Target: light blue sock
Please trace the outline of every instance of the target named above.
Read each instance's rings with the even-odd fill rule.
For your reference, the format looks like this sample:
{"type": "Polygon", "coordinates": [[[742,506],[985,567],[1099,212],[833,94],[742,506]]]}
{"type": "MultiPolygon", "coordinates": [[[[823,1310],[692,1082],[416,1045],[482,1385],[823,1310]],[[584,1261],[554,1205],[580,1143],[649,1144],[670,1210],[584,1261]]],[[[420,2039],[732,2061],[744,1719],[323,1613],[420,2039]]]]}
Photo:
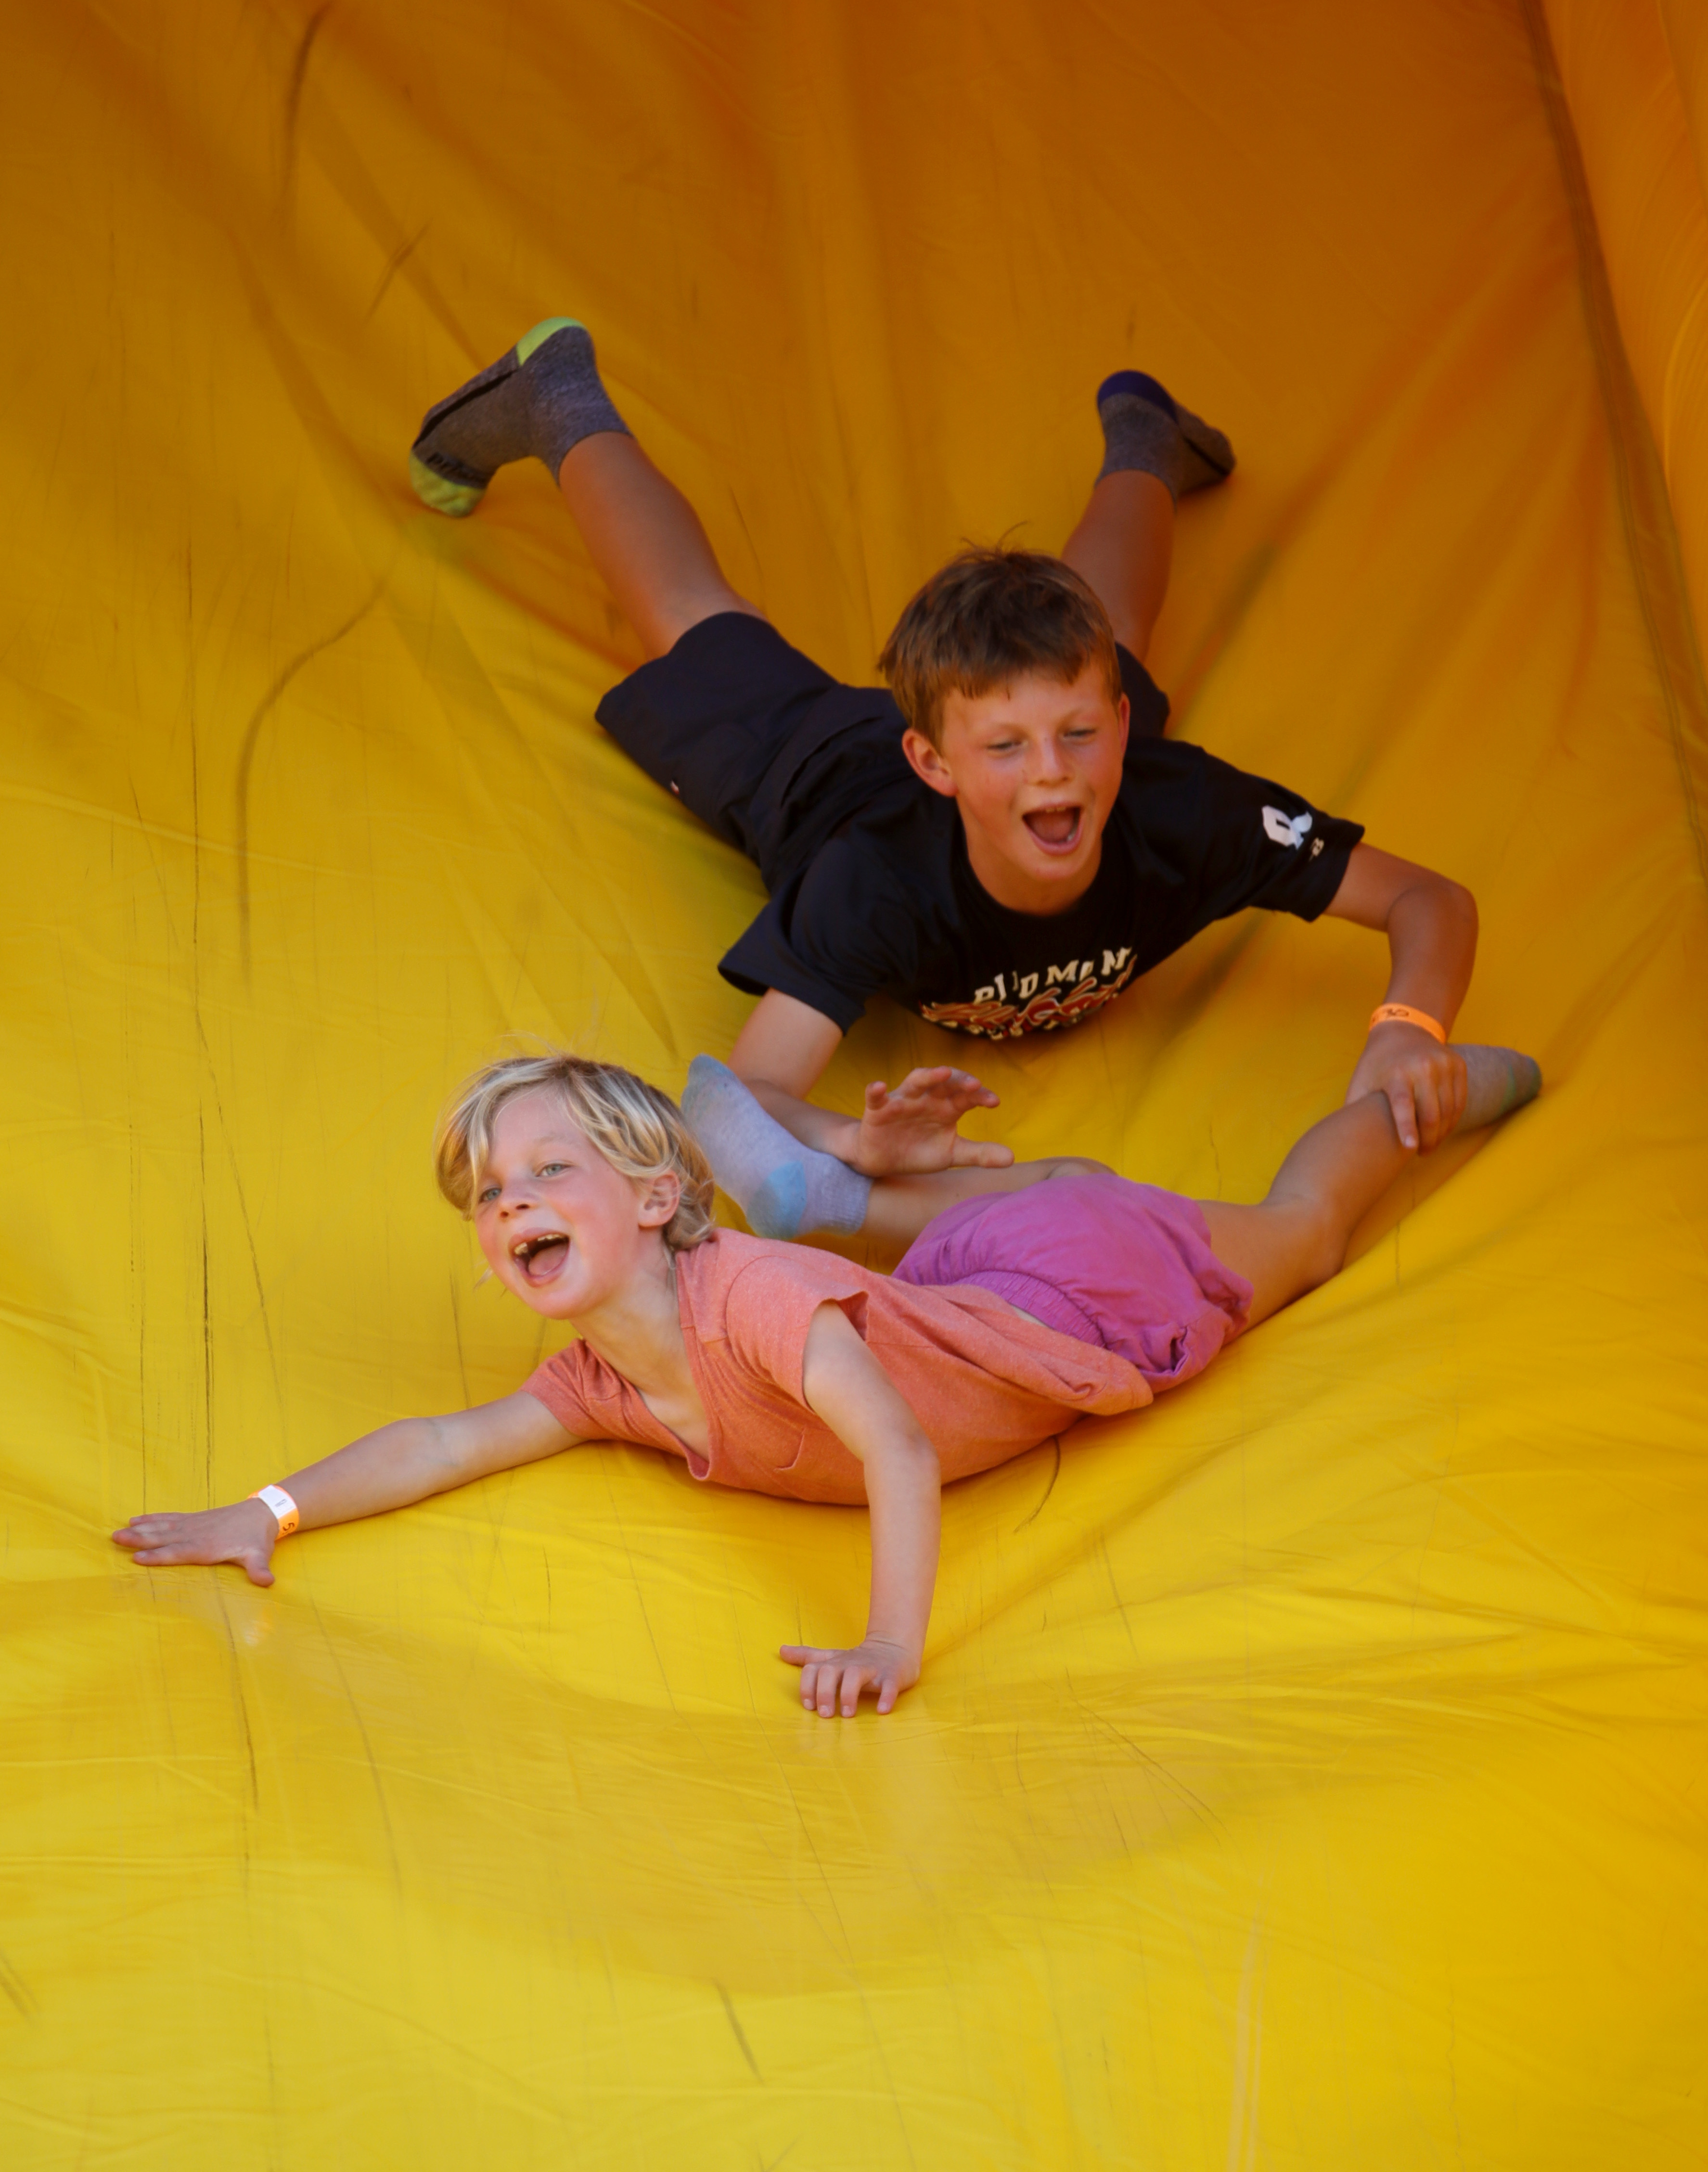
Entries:
{"type": "Polygon", "coordinates": [[[851,1235],[863,1224],[872,1181],[835,1157],[803,1145],[765,1110],[739,1078],[725,1065],[704,1055],[694,1058],[680,1105],[684,1116],[703,1147],[720,1187],[739,1204],[755,1234],[788,1240],[813,1232],[851,1235]]]}

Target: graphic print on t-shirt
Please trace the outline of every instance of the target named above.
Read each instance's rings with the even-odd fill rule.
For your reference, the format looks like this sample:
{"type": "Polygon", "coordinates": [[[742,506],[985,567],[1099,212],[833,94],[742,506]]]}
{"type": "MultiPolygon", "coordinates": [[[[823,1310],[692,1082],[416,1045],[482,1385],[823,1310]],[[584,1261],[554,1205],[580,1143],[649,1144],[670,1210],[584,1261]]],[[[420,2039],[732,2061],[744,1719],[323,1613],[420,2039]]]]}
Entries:
{"type": "Polygon", "coordinates": [[[921,1003],[918,1014],[927,1022],[990,1038],[1014,1037],[1075,1025],[1122,992],[1134,975],[1138,958],[1130,946],[1086,958],[1019,974],[996,973],[991,983],[977,987],[969,1003],[921,1003]]]}

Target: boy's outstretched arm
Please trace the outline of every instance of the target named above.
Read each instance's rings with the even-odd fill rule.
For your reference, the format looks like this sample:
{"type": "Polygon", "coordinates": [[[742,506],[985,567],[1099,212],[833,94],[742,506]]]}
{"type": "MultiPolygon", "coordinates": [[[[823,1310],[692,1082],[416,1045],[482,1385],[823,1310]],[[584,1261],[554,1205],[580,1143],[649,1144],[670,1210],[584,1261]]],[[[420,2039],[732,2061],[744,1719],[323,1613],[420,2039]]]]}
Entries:
{"type": "Polygon", "coordinates": [[[779,1656],[802,1669],[801,1702],[821,1717],[855,1717],[862,1691],[876,1691],[878,1712],[886,1714],[919,1677],[937,1564],[941,1508],[941,1473],[937,1453],[909,1406],[839,1306],[827,1302],[817,1309],[808,1331],[803,1368],[803,1399],[863,1465],[871,1521],[872,1590],[867,1634],[857,1648],[782,1647],[779,1656]]]}
{"type": "Polygon", "coordinates": [[[761,999],[735,1042],[728,1064],[768,1113],[803,1145],[832,1155],[867,1177],[928,1173],[952,1167],[1007,1167],[1014,1159],[1010,1149],[996,1143],[962,1139],[956,1126],[973,1108],[998,1106],[998,1097],[969,1073],[948,1067],[916,1069],[894,1090],[880,1081],[867,1086],[863,1115],[857,1118],[819,1107],[808,1099],[842,1038],[841,1030],[824,1014],[779,990],[771,989],[761,999]]]}
{"type": "MultiPolygon", "coordinates": [[[[537,1399],[521,1390],[495,1402],[447,1416],[394,1421],[279,1482],[297,1503],[301,1530],[336,1524],[395,1509],[485,1476],[556,1454],[576,1441],[537,1399]]],[[[253,1498],[202,1512],[154,1512],[135,1517],[111,1537],[140,1563],[149,1567],[229,1562],[243,1567],[252,1583],[265,1586],[275,1581],[269,1563],[278,1535],[278,1522],[262,1500],[253,1498]]]]}
{"type": "MultiPolygon", "coordinates": [[[[1383,1003],[1402,1004],[1427,1014],[1449,1033],[1470,981],[1477,944],[1478,917],[1474,899],[1465,887],[1413,863],[1362,843],[1355,847],[1329,914],[1388,934],[1392,969],[1383,1003]]],[[[1386,1093],[1402,1146],[1428,1151],[1451,1134],[1465,1105],[1466,1078],[1464,1060],[1422,1028],[1405,1022],[1387,1022],[1372,1028],[1345,1095],[1348,1105],[1377,1091],[1386,1093]]]]}

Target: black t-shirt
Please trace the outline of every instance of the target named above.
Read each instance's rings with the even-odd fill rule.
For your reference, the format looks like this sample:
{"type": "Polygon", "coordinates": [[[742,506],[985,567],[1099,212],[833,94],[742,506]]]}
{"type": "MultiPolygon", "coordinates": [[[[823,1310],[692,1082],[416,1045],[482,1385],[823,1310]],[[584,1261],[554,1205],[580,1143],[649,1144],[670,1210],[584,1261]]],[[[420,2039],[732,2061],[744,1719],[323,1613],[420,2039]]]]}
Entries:
{"type": "Polygon", "coordinates": [[[992,899],[972,874],[956,804],[924,787],[885,790],[837,829],[809,861],[780,885],[761,913],[720,963],[723,977],[751,994],[776,987],[848,1030],[879,992],[932,1024],[1001,1039],[1077,1024],[1212,922],[1254,906],[1314,920],[1334,899],[1362,826],[1323,813],[1287,788],[1240,771],[1185,742],[1136,736],[1129,740],[1118,799],[1104,831],[1099,870],[1087,894],[1067,912],[1046,917],[1011,911],[992,899]]]}

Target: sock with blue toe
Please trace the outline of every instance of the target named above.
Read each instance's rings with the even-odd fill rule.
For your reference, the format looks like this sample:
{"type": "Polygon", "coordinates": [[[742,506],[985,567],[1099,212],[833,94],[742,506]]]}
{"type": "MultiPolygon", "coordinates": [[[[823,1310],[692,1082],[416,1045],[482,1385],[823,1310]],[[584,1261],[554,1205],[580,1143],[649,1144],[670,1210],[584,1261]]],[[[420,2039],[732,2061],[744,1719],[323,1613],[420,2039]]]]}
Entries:
{"type": "Polygon", "coordinates": [[[599,433],[630,434],[599,379],[591,336],[577,320],[554,317],[535,325],[505,355],[428,411],[411,452],[410,474],[414,488],[429,507],[457,519],[474,511],[497,467],[532,455],[543,460],[555,481],[566,454],[585,438],[599,433]]]}
{"type": "Polygon", "coordinates": [[[683,1115],[704,1149],[720,1187],[739,1205],[752,1230],[759,1236],[787,1240],[814,1232],[851,1235],[863,1225],[872,1181],[835,1157],[803,1145],[766,1111],[740,1078],[725,1065],[704,1055],[694,1058],[681,1101],[683,1115]]]}
{"type": "Polygon", "coordinates": [[[1176,403],[1159,381],[1142,372],[1125,369],[1109,377],[1098,390],[1097,404],[1105,437],[1106,458],[1097,480],[1113,473],[1137,470],[1157,476],[1175,498],[1224,481],[1237,463],[1227,438],[1176,403]]]}

